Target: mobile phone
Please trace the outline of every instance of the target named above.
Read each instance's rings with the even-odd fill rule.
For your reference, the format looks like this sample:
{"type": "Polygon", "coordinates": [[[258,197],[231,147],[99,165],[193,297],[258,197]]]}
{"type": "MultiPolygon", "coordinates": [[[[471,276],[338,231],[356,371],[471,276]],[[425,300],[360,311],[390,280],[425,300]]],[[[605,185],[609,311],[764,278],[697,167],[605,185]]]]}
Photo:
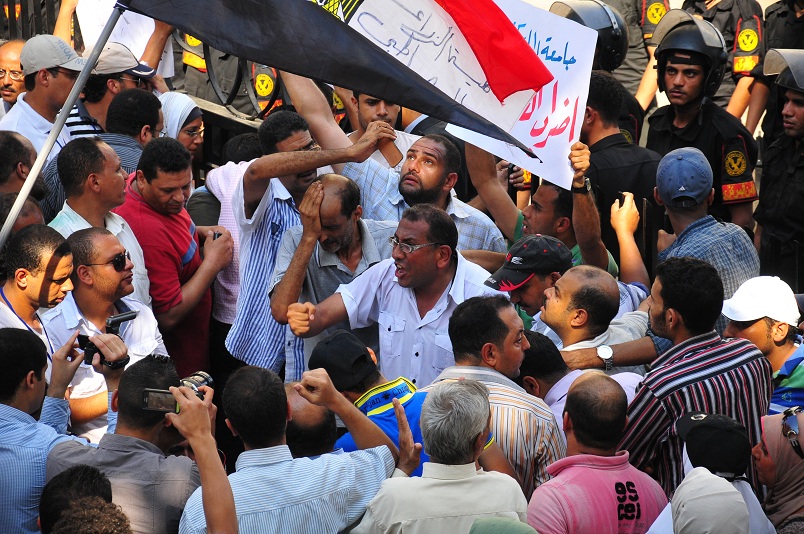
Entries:
{"type": "Polygon", "coordinates": [[[622,191],[618,191],[618,194],[619,208],[623,208],[622,207],[625,201],[625,197],[622,191]]]}
{"type": "Polygon", "coordinates": [[[167,390],[162,390],[146,388],[143,390],[141,408],[145,410],[156,411],[168,413],[179,413],[179,408],[178,403],[171,392],[167,390]]]}

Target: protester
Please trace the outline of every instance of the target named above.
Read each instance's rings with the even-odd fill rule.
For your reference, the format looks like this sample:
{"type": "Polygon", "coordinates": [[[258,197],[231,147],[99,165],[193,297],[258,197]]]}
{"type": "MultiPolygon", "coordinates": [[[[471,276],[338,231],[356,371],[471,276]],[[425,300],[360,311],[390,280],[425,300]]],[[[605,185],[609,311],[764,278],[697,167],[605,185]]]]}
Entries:
{"type": "Polygon", "coordinates": [[[204,131],[202,111],[190,97],[184,94],[175,92],[162,93],[159,98],[162,104],[162,109],[164,116],[165,135],[177,140],[194,156],[203,143],[204,137],[204,131]]]}

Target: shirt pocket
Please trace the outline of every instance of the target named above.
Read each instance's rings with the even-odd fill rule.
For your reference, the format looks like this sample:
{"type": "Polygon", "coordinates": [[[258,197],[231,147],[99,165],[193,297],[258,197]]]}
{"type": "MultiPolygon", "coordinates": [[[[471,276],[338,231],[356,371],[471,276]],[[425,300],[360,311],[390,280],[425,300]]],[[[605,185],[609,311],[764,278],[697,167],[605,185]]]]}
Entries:
{"type": "Polygon", "coordinates": [[[378,319],[379,329],[379,343],[380,353],[379,358],[381,362],[384,360],[389,363],[393,360],[400,357],[403,343],[402,344],[406,322],[403,318],[397,317],[387,312],[380,312],[378,319]]]}
{"type": "Polygon", "coordinates": [[[436,334],[434,337],[434,352],[431,365],[436,372],[440,374],[445,368],[455,365],[454,355],[450,339],[448,334],[436,334]]]}

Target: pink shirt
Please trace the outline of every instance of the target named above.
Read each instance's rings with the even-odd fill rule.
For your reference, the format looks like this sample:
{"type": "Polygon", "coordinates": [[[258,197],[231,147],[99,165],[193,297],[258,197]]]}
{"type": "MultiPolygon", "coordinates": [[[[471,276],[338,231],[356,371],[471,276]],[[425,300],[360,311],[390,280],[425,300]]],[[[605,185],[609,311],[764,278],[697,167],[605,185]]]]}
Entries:
{"type": "Polygon", "coordinates": [[[668,502],[664,492],[657,482],[628,463],[628,451],[621,451],[612,457],[582,454],[564,458],[547,467],[547,471],[553,478],[535,489],[528,507],[528,523],[541,534],[577,532],[594,532],[598,534],[645,533],[668,502]]]}

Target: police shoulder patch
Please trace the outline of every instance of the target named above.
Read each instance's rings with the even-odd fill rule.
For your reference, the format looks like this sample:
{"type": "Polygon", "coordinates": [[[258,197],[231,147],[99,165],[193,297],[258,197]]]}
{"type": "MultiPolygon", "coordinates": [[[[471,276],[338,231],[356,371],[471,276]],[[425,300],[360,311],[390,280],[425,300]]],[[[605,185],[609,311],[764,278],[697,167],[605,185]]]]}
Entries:
{"type": "Polygon", "coordinates": [[[724,160],[725,169],[728,175],[733,176],[737,176],[741,175],[746,171],[747,165],[745,154],[743,152],[735,150],[728,153],[724,160]]]}

